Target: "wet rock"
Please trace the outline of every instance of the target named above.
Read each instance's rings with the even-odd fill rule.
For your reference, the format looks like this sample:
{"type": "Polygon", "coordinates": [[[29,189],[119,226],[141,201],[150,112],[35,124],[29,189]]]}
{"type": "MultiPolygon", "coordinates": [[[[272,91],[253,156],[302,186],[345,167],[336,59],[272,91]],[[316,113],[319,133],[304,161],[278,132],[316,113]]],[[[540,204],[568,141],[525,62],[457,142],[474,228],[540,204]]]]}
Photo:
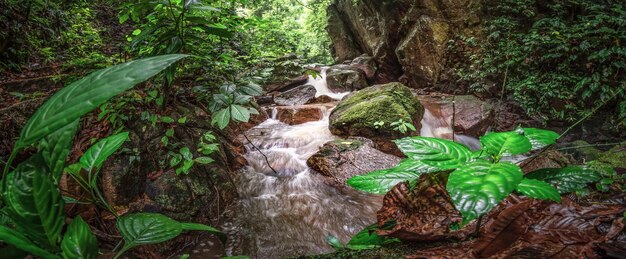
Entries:
{"type": "Polygon", "coordinates": [[[279,105],[287,106],[302,105],[308,103],[315,98],[316,90],[314,86],[310,85],[302,85],[304,86],[299,86],[291,90],[282,93],[278,95],[274,98],[274,102],[279,105]]]}
{"type": "Polygon", "coordinates": [[[337,65],[332,67],[328,70],[327,77],[327,84],[329,89],[334,92],[347,92],[362,89],[368,86],[365,74],[362,70],[353,68],[349,66],[345,65],[337,65]]]}
{"type": "Polygon", "coordinates": [[[335,102],[336,100],[326,95],[322,95],[318,97],[317,97],[310,102],[312,104],[317,104],[328,103],[335,102]]]}
{"type": "Polygon", "coordinates": [[[301,75],[296,77],[283,79],[276,79],[276,81],[273,81],[265,85],[264,84],[264,89],[266,92],[281,91],[286,91],[294,88],[300,85],[301,85],[305,84],[308,80],[308,75],[301,75]]]}
{"type": "Polygon", "coordinates": [[[373,139],[397,139],[416,132],[412,132],[403,134],[393,129],[392,123],[401,119],[414,125],[418,133],[421,126],[420,121],[424,113],[424,109],[419,102],[411,93],[407,87],[399,83],[391,83],[387,84],[373,86],[353,93],[345,97],[331,113],[329,126],[332,133],[336,135],[345,137],[352,136],[358,136],[373,139]],[[382,126],[376,126],[382,124],[382,126]]]}
{"type": "Polygon", "coordinates": [[[376,73],[378,69],[376,62],[374,59],[366,54],[364,54],[352,60],[352,61],[350,65],[351,67],[356,68],[364,72],[368,80],[373,80],[376,73]]]}
{"type": "Polygon", "coordinates": [[[317,121],[323,119],[323,111],[329,107],[322,105],[301,105],[299,106],[279,106],[274,108],[276,113],[276,118],[280,121],[287,124],[291,125],[295,125],[313,121],[317,121]]]}
{"type": "Polygon", "coordinates": [[[450,123],[454,118],[454,123],[453,128],[455,133],[475,137],[479,137],[485,134],[489,128],[493,125],[494,119],[494,110],[492,105],[479,99],[472,95],[461,95],[459,96],[444,96],[440,97],[424,96],[419,97],[421,103],[437,117],[445,118],[450,123]]]}
{"type": "Polygon", "coordinates": [[[364,138],[352,138],[350,139],[339,139],[324,144],[317,153],[310,157],[307,161],[307,165],[314,170],[331,179],[332,184],[339,186],[344,186],[346,181],[353,176],[364,174],[372,171],[385,169],[393,167],[400,162],[400,158],[376,150],[372,141],[364,138]]]}
{"type": "Polygon", "coordinates": [[[457,61],[451,62],[455,57],[454,51],[448,51],[447,43],[456,37],[475,37],[480,39],[482,10],[483,2],[475,0],[446,1],[440,0],[429,1],[401,0],[384,1],[372,0],[353,1],[349,0],[335,0],[327,9],[329,24],[328,30],[333,46],[334,54],[339,61],[350,60],[363,53],[373,57],[377,64],[378,70],[373,81],[378,82],[401,81],[413,88],[424,88],[434,86],[443,82],[454,86],[456,82],[447,78],[454,78],[454,66],[457,61]]]}

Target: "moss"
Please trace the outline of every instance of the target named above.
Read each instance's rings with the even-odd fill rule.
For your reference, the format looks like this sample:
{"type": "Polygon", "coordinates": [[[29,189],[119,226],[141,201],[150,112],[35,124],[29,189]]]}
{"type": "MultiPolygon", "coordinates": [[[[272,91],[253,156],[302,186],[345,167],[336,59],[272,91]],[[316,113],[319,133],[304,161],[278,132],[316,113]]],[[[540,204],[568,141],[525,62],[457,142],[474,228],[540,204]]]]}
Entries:
{"type": "Polygon", "coordinates": [[[331,128],[338,129],[348,135],[359,135],[361,129],[367,129],[372,132],[386,133],[391,136],[397,134],[390,128],[390,124],[401,119],[408,122],[419,123],[423,109],[419,102],[407,87],[399,83],[389,83],[389,84],[373,86],[356,92],[349,96],[341,102],[333,112],[331,116],[331,128]],[[375,129],[375,123],[384,122],[383,126],[379,129],[375,129]]]}
{"type": "Polygon", "coordinates": [[[610,150],[606,152],[603,153],[598,160],[599,161],[610,165],[615,168],[626,168],[626,142],[624,142],[614,147],[610,150]]]}

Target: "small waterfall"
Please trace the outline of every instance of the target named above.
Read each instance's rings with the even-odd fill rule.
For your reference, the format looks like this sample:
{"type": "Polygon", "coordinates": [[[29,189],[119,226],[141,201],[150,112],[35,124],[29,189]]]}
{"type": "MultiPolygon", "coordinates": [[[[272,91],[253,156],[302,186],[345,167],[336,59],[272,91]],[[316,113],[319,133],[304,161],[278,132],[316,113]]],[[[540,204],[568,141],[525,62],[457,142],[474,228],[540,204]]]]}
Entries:
{"type": "MultiPolygon", "coordinates": [[[[325,184],[325,178],[311,171],[306,164],[306,160],[318,151],[321,146],[327,142],[336,139],[328,129],[330,110],[321,104],[320,108],[324,115],[321,120],[297,125],[288,125],[276,120],[276,111],[272,110],[272,118],[249,130],[246,136],[260,149],[270,162],[271,168],[266,162],[265,157],[249,144],[245,145],[248,152],[245,156],[249,165],[240,172],[236,183],[240,198],[235,219],[224,226],[225,230],[230,233],[236,233],[227,246],[227,254],[245,254],[255,258],[281,258],[293,256],[331,252],[334,250],[325,242],[325,237],[334,236],[345,242],[365,227],[376,221],[376,211],[382,206],[382,197],[365,194],[349,188],[340,189],[325,184]]],[[[324,93],[334,98],[341,98],[346,94],[329,94],[324,78],[308,80],[324,93]]]]}
{"type": "Polygon", "coordinates": [[[317,92],[315,97],[321,97],[319,96],[325,95],[331,97],[331,98],[336,100],[340,100],[350,92],[336,93],[332,92],[328,87],[326,77],[328,69],[328,67],[323,67],[321,70],[320,74],[321,75],[316,78],[312,77],[314,76],[309,76],[309,80],[308,78],[307,84],[312,85],[314,86],[317,92]]]}

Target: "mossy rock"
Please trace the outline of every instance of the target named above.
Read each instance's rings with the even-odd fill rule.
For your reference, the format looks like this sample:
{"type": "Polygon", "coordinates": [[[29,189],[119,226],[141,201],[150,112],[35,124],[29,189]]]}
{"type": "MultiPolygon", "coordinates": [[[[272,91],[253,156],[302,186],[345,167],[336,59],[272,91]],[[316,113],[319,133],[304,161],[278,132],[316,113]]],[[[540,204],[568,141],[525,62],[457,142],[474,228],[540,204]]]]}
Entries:
{"type": "Polygon", "coordinates": [[[416,97],[414,97],[409,88],[400,83],[389,83],[381,85],[375,85],[353,93],[344,98],[333,111],[330,116],[330,129],[333,134],[340,136],[358,136],[370,138],[394,139],[406,136],[412,134],[416,132],[408,132],[404,134],[392,129],[391,123],[401,120],[412,123],[419,133],[421,126],[420,122],[424,113],[424,109],[416,97]],[[382,126],[375,125],[382,123],[382,126]]]}
{"type": "Polygon", "coordinates": [[[616,168],[626,168],[626,142],[622,142],[622,143],[614,147],[608,151],[603,153],[598,160],[599,161],[603,163],[608,164],[613,167],[616,168]]]}

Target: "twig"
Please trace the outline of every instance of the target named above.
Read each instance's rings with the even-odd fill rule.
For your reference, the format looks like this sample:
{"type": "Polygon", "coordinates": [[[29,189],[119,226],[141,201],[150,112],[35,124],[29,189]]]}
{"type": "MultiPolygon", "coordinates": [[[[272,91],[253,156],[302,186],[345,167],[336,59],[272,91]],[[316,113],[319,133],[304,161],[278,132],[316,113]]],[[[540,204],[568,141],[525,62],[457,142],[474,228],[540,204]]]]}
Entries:
{"type": "Polygon", "coordinates": [[[269,168],[277,175],[279,175],[279,174],[271,165],[267,156],[251,141],[247,136],[244,131],[239,124],[236,124],[239,129],[246,140],[261,154],[264,158],[269,168]]]}
{"type": "Polygon", "coordinates": [[[452,105],[453,109],[451,125],[450,125],[452,133],[452,140],[455,141],[455,132],[454,128],[455,124],[455,116],[456,112],[455,99],[456,96],[453,95],[452,100],[452,105]]]}

